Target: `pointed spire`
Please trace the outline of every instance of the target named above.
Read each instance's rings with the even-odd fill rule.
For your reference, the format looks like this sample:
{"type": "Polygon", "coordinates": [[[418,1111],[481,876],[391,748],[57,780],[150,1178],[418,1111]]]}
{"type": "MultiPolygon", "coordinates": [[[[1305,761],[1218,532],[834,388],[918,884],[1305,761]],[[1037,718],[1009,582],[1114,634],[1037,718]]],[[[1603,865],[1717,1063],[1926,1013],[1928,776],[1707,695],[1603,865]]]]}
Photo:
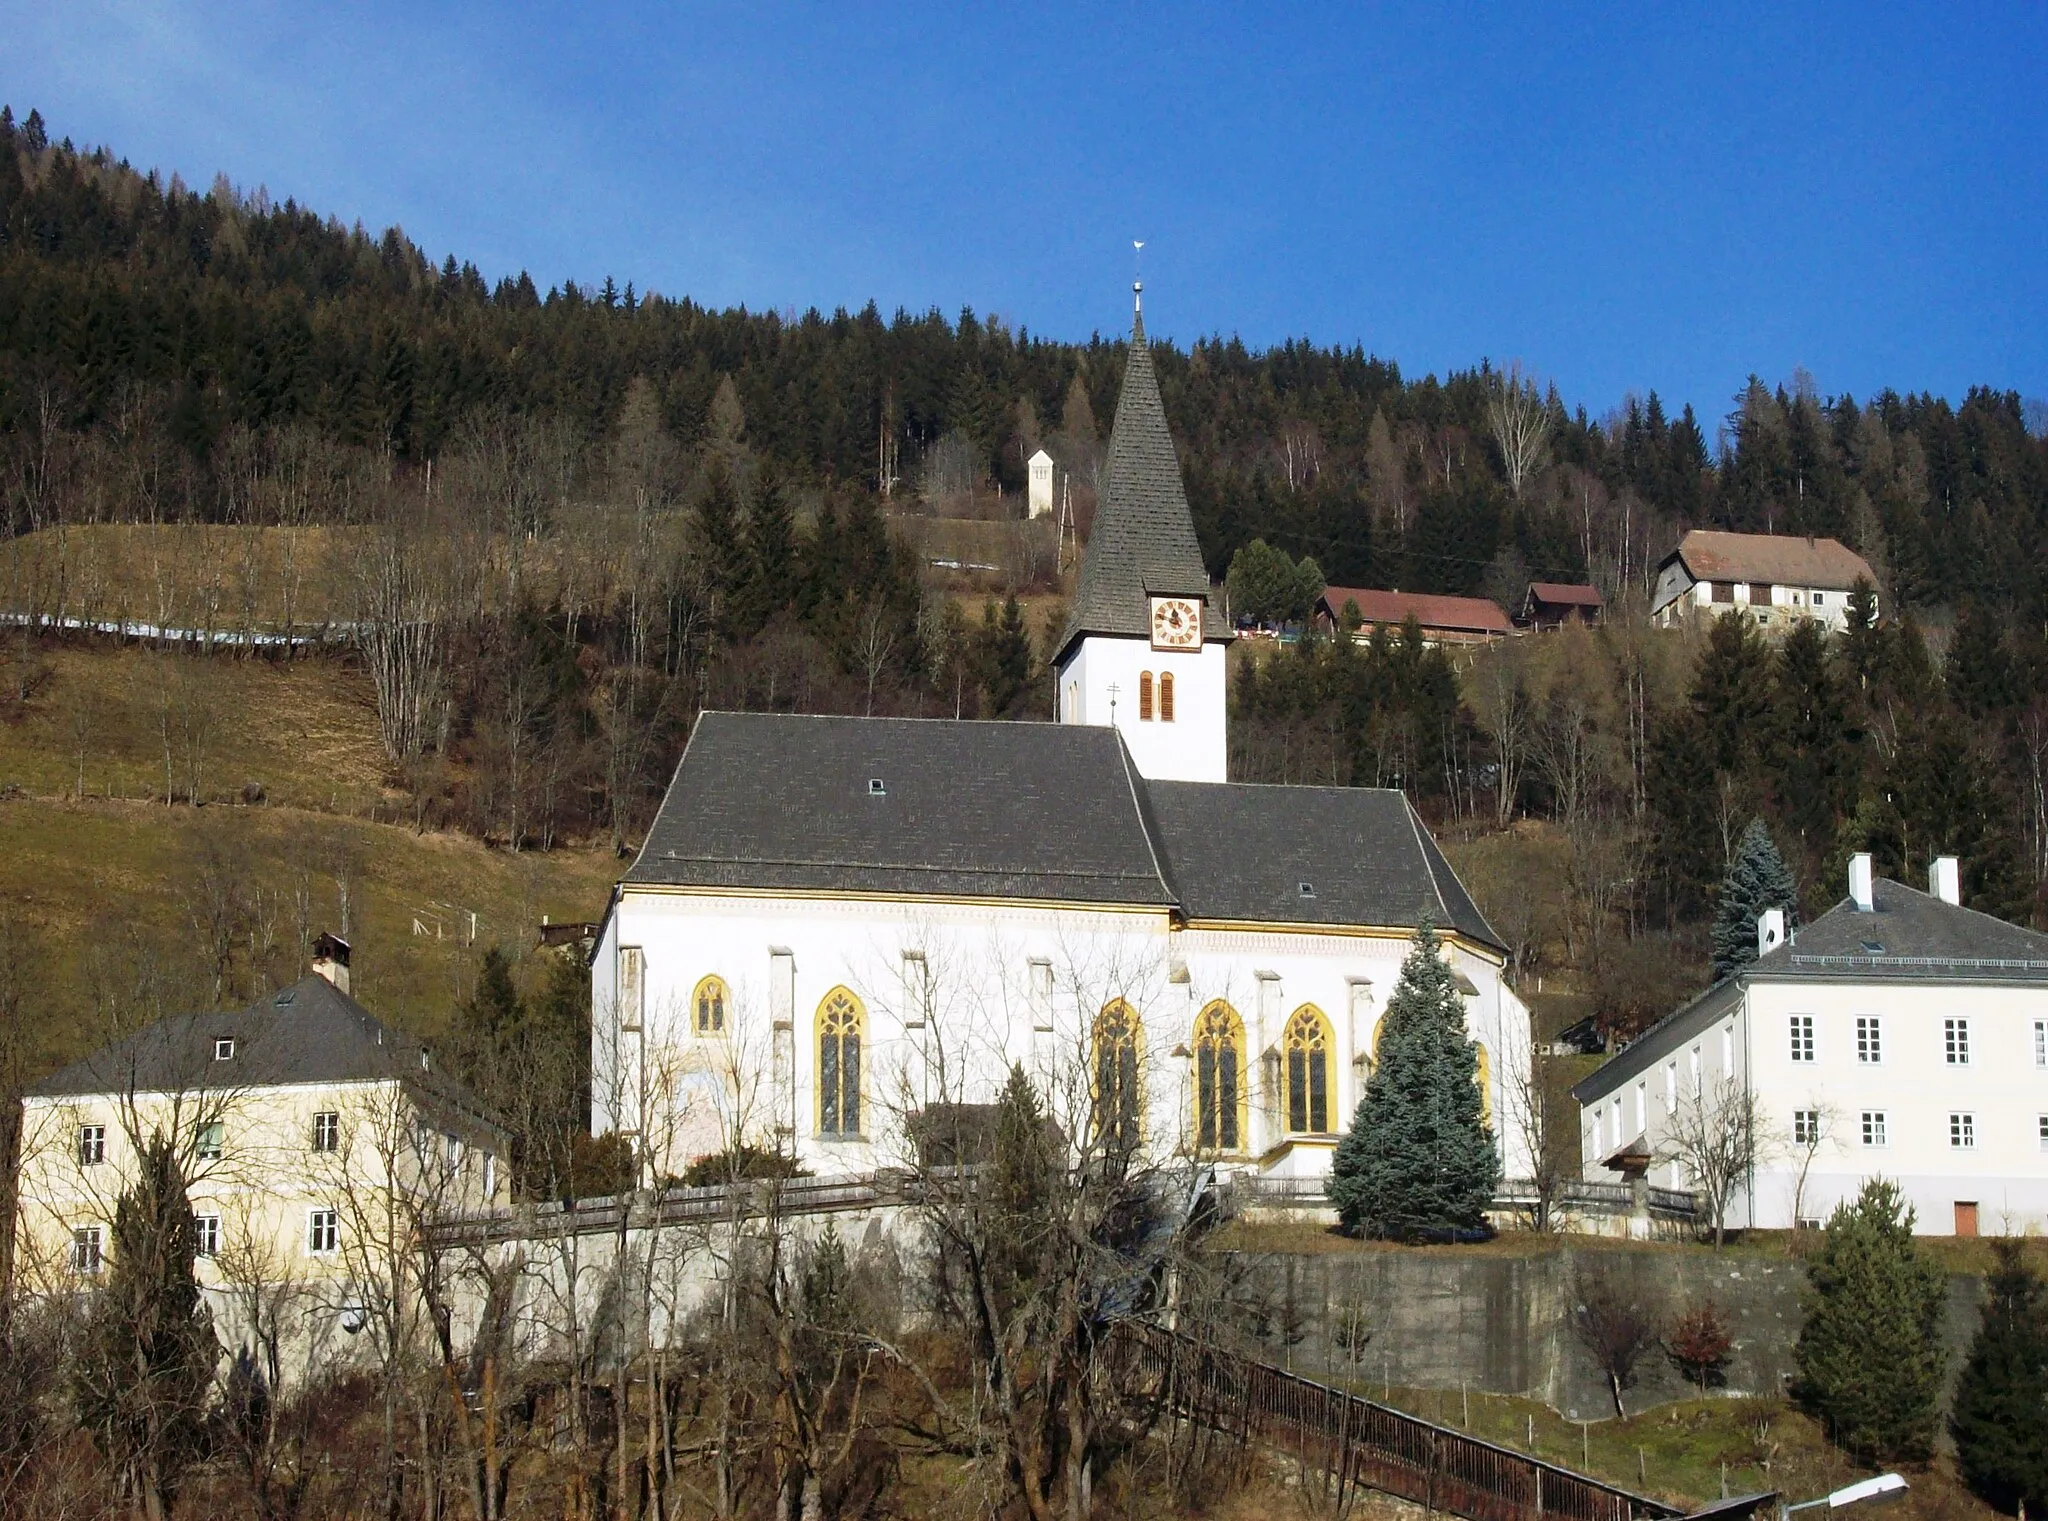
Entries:
{"type": "Polygon", "coordinates": [[[1142,280],[1135,280],[1132,334],[1090,541],[1082,564],[1071,620],[1062,643],[1063,650],[1084,634],[1104,634],[1150,638],[1150,597],[1159,594],[1207,599],[1210,584],[1199,548],[1171,433],[1168,427],[1142,315],[1142,280]]]}

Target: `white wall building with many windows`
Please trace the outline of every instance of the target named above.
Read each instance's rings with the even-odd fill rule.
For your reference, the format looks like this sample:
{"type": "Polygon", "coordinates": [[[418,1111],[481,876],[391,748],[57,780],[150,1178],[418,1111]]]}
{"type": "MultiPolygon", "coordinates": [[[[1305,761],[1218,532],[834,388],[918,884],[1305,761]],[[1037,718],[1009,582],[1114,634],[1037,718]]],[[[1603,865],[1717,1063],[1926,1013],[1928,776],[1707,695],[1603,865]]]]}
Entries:
{"type": "Polygon", "coordinates": [[[1758,1118],[1758,1158],[1736,1189],[1728,1223],[1786,1229],[1797,1219],[1820,1221],[1874,1176],[1900,1184],[1924,1234],[1989,1234],[2048,1226],[2048,937],[1959,906],[1957,861],[1936,860],[1927,893],[1872,875],[1869,856],[1851,861],[1851,897],[1790,937],[1766,916],[1760,960],[1675,1012],[1573,1090],[1581,1105],[1582,1156],[1588,1177],[1649,1158],[1652,1182],[1692,1186],[1681,1132],[1750,1095],[1758,1118]]]}

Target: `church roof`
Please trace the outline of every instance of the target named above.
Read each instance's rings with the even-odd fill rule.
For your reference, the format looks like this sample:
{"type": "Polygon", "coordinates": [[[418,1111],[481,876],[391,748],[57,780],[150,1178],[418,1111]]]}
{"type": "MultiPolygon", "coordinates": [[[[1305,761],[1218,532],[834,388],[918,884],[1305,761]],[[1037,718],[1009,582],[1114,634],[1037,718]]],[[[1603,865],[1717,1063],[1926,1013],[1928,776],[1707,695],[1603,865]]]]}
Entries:
{"type": "MultiPolygon", "coordinates": [[[[1201,555],[1140,312],[1135,318],[1095,516],[1062,649],[1088,633],[1150,638],[1149,599],[1153,594],[1208,598],[1209,578],[1201,555]]],[[[1206,619],[1209,639],[1228,638],[1223,620],[1212,610],[1206,619]]]]}
{"type": "Polygon", "coordinates": [[[1164,906],[1171,902],[1136,804],[1137,773],[1113,729],[1023,723],[708,712],[700,717],[661,809],[626,881],[753,889],[850,891],[1164,906]]]}
{"type": "Polygon", "coordinates": [[[1399,791],[1150,781],[1139,775],[1117,730],[1108,726],[708,712],[700,718],[627,884],[996,899],[1169,908],[1195,920],[1406,928],[1426,912],[1440,925],[1494,946],[1500,943],[1399,791]]]}
{"type": "Polygon", "coordinates": [[[1426,912],[1437,926],[1497,945],[1497,938],[1401,792],[1389,789],[1152,781],[1145,783],[1169,878],[1184,914],[1194,920],[1301,923],[1337,926],[1414,926],[1426,912]]]}

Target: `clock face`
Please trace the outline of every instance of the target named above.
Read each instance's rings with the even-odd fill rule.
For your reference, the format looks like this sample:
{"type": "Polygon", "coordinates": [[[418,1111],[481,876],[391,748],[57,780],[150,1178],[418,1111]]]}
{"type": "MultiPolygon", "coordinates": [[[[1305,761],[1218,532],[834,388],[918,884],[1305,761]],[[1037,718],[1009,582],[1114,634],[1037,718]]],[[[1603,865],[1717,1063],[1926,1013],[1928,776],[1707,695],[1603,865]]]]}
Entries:
{"type": "Polygon", "coordinates": [[[1196,600],[1184,598],[1154,597],[1151,602],[1151,643],[1153,648],[1161,650],[1195,650],[1200,648],[1202,637],[1201,606],[1196,600]]]}

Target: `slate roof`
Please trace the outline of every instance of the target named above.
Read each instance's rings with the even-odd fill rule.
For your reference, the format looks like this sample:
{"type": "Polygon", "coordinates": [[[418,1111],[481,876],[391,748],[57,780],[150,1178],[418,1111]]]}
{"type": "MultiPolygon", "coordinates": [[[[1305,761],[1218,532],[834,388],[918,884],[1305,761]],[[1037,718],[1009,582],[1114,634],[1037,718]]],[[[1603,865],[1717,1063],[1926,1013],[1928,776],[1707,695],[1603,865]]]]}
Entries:
{"type": "Polygon", "coordinates": [[[1146,787],[1169,879],[1185,915],[1192,920],[1301,923],[1340,926],[1413,926],[1426,911],[1436,924],[1492,945],[1500,943],[1401,792],[1383,789],[1150,781],[1146,787]]]}
{"type": "Polygon", "coordinates": [[[1506,636],[1515,631],[1505,612],[1491,599],[1412,593],[1378,589],[1326,587],[1319,602],[1333,620],[1341,618],[1347,601],[1356,603],[1364,623],[1398,627],[1412,614],[1425,631],[1433,629],[1476,632],[1506,636]]]}
{"type": "Polygon", "coordinates": [[[1835,539],[1703,530],[1689,531],[1665,563],[1680,561],[1695,580],[1781,585],[1848,591],[1861,578],[1875,585],[1876,579],[1865,560],[1835,539]]]}
{"type": "Polygon", "coordinates": [[[238,1010],[172,1015],[28,1087],[28,1096],[56,1098],[114,1093],[170,1093],[397,1079],[440,1098],[496,1127],[480,1101],[456,1080],[438,1071],[431,1057],[422,1067],[423,1043],[388,1026],[321,976],[309,975],[238,1010]],[[235,1054],[227,1060],[214,1059],[215,1041],[232,1038],[235,1054]]]}
{"type": "Polygon", "coordinates": [[[1672,1013],[1571,1091],[1582,1102],[1591,1102],[1648,1068],[1726,1016],[1751,983],[1832,982],[2048,983],[2048,936],[1946,901],[1887,878],[1873,881],[1873,911],[1861,912],[1847,898],[1739,973],[1724,979],[1672,1013]]]}
{"type": "Polygon", "coordinates": [[[709,712],[700,717],[660,811],[625,881],[760,889],[827,890],[1037,899],[1077,903],[1164,904],[1170,902],[1135,799],[1139,777],[1114,729],[1048,724],[709,712]]]}
{"type": "Polygon", "coordinates": [[[1439,923],[1496,947],[1500,943],[1401,794],[1383,790],[1147,781],[1137,773],[1118,731],[1105,726],[707,712],[700,717],[657,818],[624,883],[782,891],[841,891],[1171,908],[1192,919],[1379,927],[1411,927],[1426,908],[1439,923]]]}
{"type": "MultiPolygon", "coordinates": [[[[1163,594],[1208,599],[1210,584],[1195,533],[1173,441],[1164,412],[1141,312],[1136,314],[1093,525],[1061,651],[1086,634],[1105,634],[1149,639],[1149,597],[1163,594]]],[[[1205,638],[1227,641],[1230,631],[1213,607],[1205,617],[1205,638]]]]}

